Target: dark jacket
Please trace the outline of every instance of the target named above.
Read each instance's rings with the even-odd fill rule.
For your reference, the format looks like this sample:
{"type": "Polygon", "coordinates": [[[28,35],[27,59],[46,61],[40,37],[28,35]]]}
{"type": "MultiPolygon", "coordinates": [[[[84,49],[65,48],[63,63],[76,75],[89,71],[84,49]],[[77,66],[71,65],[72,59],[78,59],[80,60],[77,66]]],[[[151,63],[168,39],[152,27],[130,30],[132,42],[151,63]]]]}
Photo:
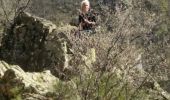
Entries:
{"type": "Polygon", "coordinates": [[[96,17],[92,10],[91,10],[86,14],[80,13],[79,16],[79,25],[82,21],[83,24],[82,25],[83,30],[90,30],[94,28],[94,25],[86,23],[84,19],[88,19],[88,21],[95,22],[96,22],[96,17]]]}

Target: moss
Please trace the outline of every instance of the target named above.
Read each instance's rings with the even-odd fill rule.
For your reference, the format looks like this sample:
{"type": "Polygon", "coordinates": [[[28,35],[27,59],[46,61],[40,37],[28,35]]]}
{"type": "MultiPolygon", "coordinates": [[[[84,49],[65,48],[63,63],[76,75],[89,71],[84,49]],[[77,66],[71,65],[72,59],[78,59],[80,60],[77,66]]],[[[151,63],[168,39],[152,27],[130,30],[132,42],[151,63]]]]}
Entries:
{"type": "Polygon", "coordinates": [[[11,99],[14,100],[22,100],[21,96],[22,92],[21,93],[22,89],[21,87],[15,87],[11,89],[10,88],[10,92],[13,98],[11,99]]]}
{"type": "Polygon", "coordinates": [[[41,83],[42,82],[44,81],[42,76],[39,76],[39,78],[38,76],[36,80],[41,83]]]}
{"type": "Polygon", "coordinates": [[[161,24],[160,27],[159,25],[157,31],[156,29],[156,34],[159,35],[168,33],[168,25],[165,23],[161,24]]]}
{"type": "Polygon", "coordinates": [[[59,81],[59,82],[55,87],[55,88],[57,95],[55,98],[58,100],[78,100],[79,97],[76,92],[77,92],[74,87],[74,83],[73,85],[72,82],[67,82],[59,81]]]}
{"type": "Polygon", "coordinates": [[[168,12],[169,11],[168,8],[168,4],[169,4],[168,0],[160,0],[160,8],[162,12],[168,12]]]}

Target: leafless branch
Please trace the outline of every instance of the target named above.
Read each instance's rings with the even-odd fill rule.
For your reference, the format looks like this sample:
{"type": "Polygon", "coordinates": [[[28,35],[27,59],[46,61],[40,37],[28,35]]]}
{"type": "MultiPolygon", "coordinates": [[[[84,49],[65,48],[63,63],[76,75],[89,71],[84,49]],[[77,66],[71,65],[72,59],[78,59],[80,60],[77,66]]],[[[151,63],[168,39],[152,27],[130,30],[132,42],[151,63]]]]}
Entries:
{"type": "Polygon", "coordinates": [[[3,9],[4,15],[5,17],[7,22],[10,22],[6,11],[5,8],[3,0],[0,0],[2,11],[3,9]]]}

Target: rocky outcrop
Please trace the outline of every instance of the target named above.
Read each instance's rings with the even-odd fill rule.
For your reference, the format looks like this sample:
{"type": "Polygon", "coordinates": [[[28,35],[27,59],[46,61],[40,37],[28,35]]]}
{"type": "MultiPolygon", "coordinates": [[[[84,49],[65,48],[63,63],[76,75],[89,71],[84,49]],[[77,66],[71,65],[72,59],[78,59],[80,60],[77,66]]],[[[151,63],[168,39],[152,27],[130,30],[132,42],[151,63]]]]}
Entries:
{"type": "Polygon", "coordinates": [[[39,99],[43,100],[47,100],[47,94],[54,93],[55,89],[55,86],[58,84],[59,80],[59,79],[52,75],[50,71],[47,70],[42,72],[36,73],[37,72],[32,73],[28,72],[24,72],[19,66],[15,65],[10,65],[3,61],[0,61],[0,68],[1,66],[0,73],[1,76],[0,81],[0,95],[3,95],[4,99],[5,100],[13,98],[15,98],[18,96],[23,100],[35,100],[39,99]],[[31,98],[33,99],[28,99],[31,98]]]}
{"type": "Polygon", "coordinates": [[[67,37],[64,33],[61,32],[59,33],[55,31],[56,27],[56,25],[49,21],[32,15],[28,13],[22,12],[15,18],[13,23],[7,27],[4,35],[2,40],[1,53],[1,59],[2,59],[11,64],[16,64],[20,66],[26,71],[42,71],[45,69],[49,69],[53,72],[52,73],[58,76],[58,73],[63,71],[64,69],[69,67],[69,64],[68,64],[72,54],[71,49],[71,44],[67,37]]]}

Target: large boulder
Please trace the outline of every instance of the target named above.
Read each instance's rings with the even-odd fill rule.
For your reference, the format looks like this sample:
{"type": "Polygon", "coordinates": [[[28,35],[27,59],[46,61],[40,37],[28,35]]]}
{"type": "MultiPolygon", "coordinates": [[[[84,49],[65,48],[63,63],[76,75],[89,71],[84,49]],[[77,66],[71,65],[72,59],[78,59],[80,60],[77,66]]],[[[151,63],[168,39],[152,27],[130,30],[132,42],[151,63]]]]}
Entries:
{"type": "Polygon", "coordinates": [[[10,65],[3,61],[0,61],[0,68],[1,76],[3,73],[3,76],[0,77],[0,95],[3,95],[3,98],[0,99],[5,100],[13,98],[16,99],[18,96],[18,98],[22,98],[24,100],[35,100],[35,98],[43,100],[49,100],[46,98],[48,98],[47,94],[53,94],[55,91],[55,86],[58,84],[59,80],[59,79],[52,75],[50,71],[48,70],[41,72],[36,72],[32,73],[28,72],[24,72],[18,65],[10,65]]]}
{"type": "Polygon", "coordinates": [[[1,58],[2,59],[11,64],[16,64],[20,66],[26,71],[42,71],[45,69],[50,69],[54,75],[59,76],[59,72],[63,72],[65,68],[69,68],[69,62],[71,58],[72,54],[71,48],[71,44],[69,40],[65,34],[61,32],[59,33],[55,31],[56,27],[56,25],[49,21],[45,19],[37,17],[25,12],[21,12],[14,20],[13,23],[9,25],[10,26],[5,29],[5,32],[3,36],[1,50],[0,54],[1,58]]]}

